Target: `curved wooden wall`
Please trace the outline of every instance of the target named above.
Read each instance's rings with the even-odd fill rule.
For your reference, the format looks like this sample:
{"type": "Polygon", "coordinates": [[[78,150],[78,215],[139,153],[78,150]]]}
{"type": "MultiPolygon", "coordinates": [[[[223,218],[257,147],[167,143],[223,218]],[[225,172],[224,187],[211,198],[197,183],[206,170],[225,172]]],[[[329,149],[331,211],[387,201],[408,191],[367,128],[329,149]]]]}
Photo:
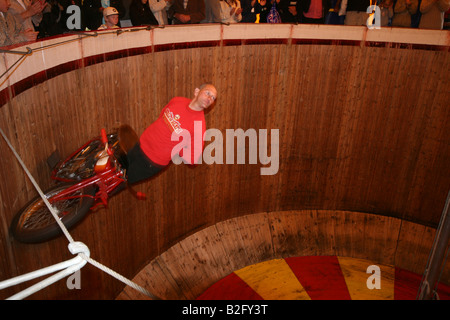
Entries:
{"type": "MultiPolygon", "coordinates": [[[[216,105],[206,116],[208,127],[218,129],[225,135],[225,129],[279,129],[279,172],[271,176],[260,176],[261,164],[205,164],[194,169],[173,165],[159,176],[138,186],[150,198],[145,202],[138,202],[125,192],[112,199],[108,208],[89,215],[72,233],[74,238],[87,244],[94,258],[127,277],[133,277],[151,261],[188,236],[220,222],[257,213],[323,210],[369,213],[400,221],[410,221],[432,227],[438,223],[450,185],[448,161],[450,157],[449,116],[449,32],[401,29],[368,30],[362,27],[316,26],[204,25],[139,31],[82,38],[75,36],[53,39],[29,45],[35,50],[0,82],[0,125],[43,189],[51,185],[46,159],[55,149],[65,156],[92,136],[97,135],[102,127],[112,128],[122,123],[130,123],[139,134],[155,119],[166,102],[175,95],[190,96],[196,85],[206,81],[215,82],[220,95],[216,105]],[[67,42],[62,45],[45,47],[62,40],[67,42]]],[[[1,138],[1,162],[0,253],[0,279],[7,279],[71,257],[64,238],[34,246],[19,244],[9,237],[7,228],[15,212],[36,193],[1,138]]],[[[63,282],[36,294],[36,298],[114,298],[124,288],[122,284],[91,266],[82,270],[82,290],[69,291],[63,282]]],[[[17,60],[18,55],[3,55],[3,70],[17,60]]],[[[5,298],[18,289],[0,292],[5,298]]],[[[365,228],[366,224],[358,218],[358,227],[365,228]]],[[[383,241],[390,241],[392,234],[386,233],[383,241]]],[[[380,248],[371,247],[376,257],[380,248]]]]}

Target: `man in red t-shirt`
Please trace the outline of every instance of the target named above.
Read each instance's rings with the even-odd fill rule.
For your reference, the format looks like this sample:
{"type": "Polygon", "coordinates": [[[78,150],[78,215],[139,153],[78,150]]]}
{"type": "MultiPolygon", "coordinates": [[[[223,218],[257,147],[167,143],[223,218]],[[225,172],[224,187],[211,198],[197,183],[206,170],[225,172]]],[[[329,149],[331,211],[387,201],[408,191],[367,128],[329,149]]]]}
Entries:
{"type": "Polygon", "coordinates": [[[190,164],[196,164],[201,157],[203,148],[203,135],[205,131],[205,124],[204,111],[215,102],[217,95],[217,89],[211,84],[204,84],[194,90],[194,97],[192,100],[184,97],[176,97],[170,100],[169,102],[163,109],[157,120],[148,127],[141,136],[138,143],[127,153],[128,166],[127,173],[128,183],[132,184],[148,178],[160,172],[175,157],[180,156],[185,163],[190,164]]]}

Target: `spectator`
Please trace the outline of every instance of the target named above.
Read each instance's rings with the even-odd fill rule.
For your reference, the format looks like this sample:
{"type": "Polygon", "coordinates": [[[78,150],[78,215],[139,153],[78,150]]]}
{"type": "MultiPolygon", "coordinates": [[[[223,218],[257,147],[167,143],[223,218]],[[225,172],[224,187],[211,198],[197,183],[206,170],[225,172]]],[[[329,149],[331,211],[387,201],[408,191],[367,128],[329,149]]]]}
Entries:
{"type": "Polygon", "coordinates": [[[446,30],[450,30],[450,8],[444,15],[444,24],[443,29],[446,30]]]}
{"type": "Polygon", "coordinates": [[[420,7],[421,17],[420,19],[419,28],[426,29],[436,29],[440,30],[443,29],[444,17],[445,12],[450,9],[450,0],[422,0],[420,7]]]}
{"type": "Polygon", "coordinates": [[[265,0],[257,0],[257,1],[259,4],[260,9],[259,18],[259,23],[266,23],[267,21],[267,16],[270,10],[269,1],[265,0]]]}
{"type": "Polygon", "coordinates": [[[329,11],[328,15],[325,19],[325,23],[328,24],[339,25],[343,25],[345,20],[347,4],[347,0],[332,0],[331,3],[331,8],[329,11]]]}
{"type": "Polygon", "coordinates": [[[162,26],[167,25],[169,24],[167,14],[167,12],[171,5],[173,0],[149,0],[149,4],[150,8],[158,22],[158,24],[162,26]]]}
{"type": "Polygon", "coordinates": [[[324,12],[328,13],[331,6],[330,0],[300,0],[297,4],[298,9],[296,10],[302,14],[301,21],[302,23],[311,24],[323,24],[325,19],[324,12]]]}
{"type": "Polygon", "coordinates": [[[105,23],[101,25],[98,29],[98,30],[102,30],[119,28],[118,24],[119,22],[119,14],[118,10],[112,7],[108,7],[103,10],[103,14],[105,22],[105,23]]]}
{"type": "Polygon", "coordinates": [[[169,10],[170,15],[172,18],[172,24],[196,24],[200,22],[205,19],[205,5],[204,0],[175,0],[169,10]]]}
{"type": "Polygon", "coordinates": [[[205,0],[205,19],[201,22],[204,23],[216,23],[221,22],[223,21],[223,17],[221,15],[221,6],[220,2],[223,0],[205,0]]]}
{"type": "Polygon", "coordinates": [[[9,0],[0,0],[0,27],[1,31],[0,36],[0,46],[2,47],[23,42],[32,41],[36,40],[37,34],[34,30],[30,28],[26,29],[18,17],[12,14],[8,10],[11,4],[9,0]]]}
{"type": "MultiPolygon", "coordinates": [[[[114,8],[119,12],[119,23],[117,24],[120,28],[120,19],[124,17],[126,12],[126,10],[123,4],[122,0],[101,0],[101,6],[100,10],[102,11],[109,7],[113,7],[114,8]]],[[[103,17],[103,22],[104,24],[105,20],[103,17]]]]}
{"type": "MultiPolygon", "coordinates": [[[[371,0],[348,0],[347,2],[346,15],[344,23],[345,25],[366,26],[368,17],[367,9],[371,4],[371,0]]],[[[403,0],[398,0],[401,1],[403,0]]]]}
{"type": "Polygon", "coordinates": [[[152,12],[148,4],[148,0],[132,0],[129,10],[130,18],[133,26],[148,25],[158,25],[158,22],[152,12]]]}
{"type": "Polygon", "coordinates": [[[298,14],[296,4],[297,6],[297,0],[280,0],[279,4],[278,5],[278,10],[280,14],[281,19],[283,23],[296,23],[300,22],[300,15],[298,14]]]}
{"type": "Polygon", "coordinates": [[[271,4],[271,7],[267,16],[267,23],[280,23],[282,22],[281,19],[279,12],[277,8],[277,4],[278,4],[280,0],[273,0],[271,4]]]}
{"type": "Polygon", "coordinates": [[[125,15],[126,11],[124,6],[121,0],[82,0],[82,14],[83,24],[84,28],[91,30],[97,30],[101,25],[105,23],[103,16],[103,10],[107,7],[114,7],[119,13],[119,21],[117,25],[120,28],[120,19],[125,15]],[[106,4],[109,3],[109,5],[106,4]]]}
{"type": "Polygon", "coordinates": [[[221,12],[221,22],[226,23],[237,23],[241,21],[242,19],[242,14],[241,16],[242,11],[239,0],[220,0],[221,12]]]}
{"type": "Polygon", "coordinates": [[[39,27],[39,31],[38,38],[42,38],[55,35],[62,34],[68,30],[67,25],[67,20],[68,16],[67,11],[67,7],[72,3],[68,0],[49,0],[48,2],[50,9],[48,12],[44,12],[39,27]]]}
{"type": "Polygon", "coordinates": [[[102,23],[102,14],[103,8],[102,8],[100,0],[83,0],[81,5],[82,17],[82,25],[83,23],[82,29],[95,30],[99,28],[102,23]]]}
{"type": "Polygon", "coordinates": [[[47,6],[46,0],[38,0],[33,2],[30,0],[11,0],[11,4],[8,12],[16,16],[21,24],[23,24],[25,29],[33,29],[31,30],[36,31],[42,19],[42,13],[47,6]]]}
{"type": "Polygon", "coordinates": [[[395,27],[411,27],[411,23],[412,23],[411,19],[412,15],[416,14],[418,9],[418,0],[397,0],[394,7],[394,14],[391,25],[395,27]]]}
{"type": "Polygon", "coordinates": [[[257,19],[257,14],[260,14],[261,10],[261,7],[258,1],[259,0],[241,0],[240,3],[241,3],[242,13],[242,18],[241,22],[244,23],[255,23],[257,19]]]}
{"type": "Polygon", "coordinates": [[[269,14],[271,8],[274,1],[275,0],[261,0],[259,1],[260,7],[260,14],[259,23],[267,23],[267,18],[269,14]]]}
{"type": "Polygon", "coordinates": [[[418,0],[397,0],[394,7],[394,15],[392,18],[392,27],[400,27],[411,28],[411,16],[416,14],[418,8],[419,2],[418,0]]]}
{"type": "Polygon", "coordinates": [[[391,20],[393,16],[394,12],[393,11],[393,1],[391,0],[382,0],[380,4],[379,2],[380,14],[381,18],[380,19],[380,26],[383,27],[390,26],[391,24],[391,20]]]}

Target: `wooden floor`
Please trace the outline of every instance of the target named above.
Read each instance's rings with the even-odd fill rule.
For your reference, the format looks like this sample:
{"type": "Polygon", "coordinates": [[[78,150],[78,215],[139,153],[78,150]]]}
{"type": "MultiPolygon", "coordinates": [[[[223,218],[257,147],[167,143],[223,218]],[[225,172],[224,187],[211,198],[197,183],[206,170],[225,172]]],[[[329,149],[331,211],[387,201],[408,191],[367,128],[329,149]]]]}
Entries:
{"type": "MultiPolygon", "coordinates": [[[[233,218],[201,230],[182,240],[143,267],[132,280],[160,298],[169,300],[222,299],[317,299],[323,300],[343,299],[415,299],[434,237],[433,230],[410,222],[366,213],[331,211],[309,211],[298,211],[262,213],[233,218]],[[367,289],[367,280],[373,275],[366,272],[371,265],[379,266],[381,289],[367,289]]],[[[116,298],[120,300],[137,300],[147,298],[131,287],[126,287],[116,298]]],[[[440,281],[448,286],[450,263],[448,261],[440,281]]],[[[442,286],[441,300],[450,296],[448,287],[442,286]]]]}
{"type": "MultiPolygon", "coordinates": [[[[271,260],[248,266],[234,272],[214,284],[198,297],[199,300],[415,300],[422,276],[393,266],[376,264],[368,260],[333,256],[305,256],[271,260]],[[375,280],[375,273],[368,268],[374,265],[378,267],[380,271],[378,280],[375,280]]],[[[438,292],[440,300],[450,300],[450,287],[439,283],[438,292]]]]}

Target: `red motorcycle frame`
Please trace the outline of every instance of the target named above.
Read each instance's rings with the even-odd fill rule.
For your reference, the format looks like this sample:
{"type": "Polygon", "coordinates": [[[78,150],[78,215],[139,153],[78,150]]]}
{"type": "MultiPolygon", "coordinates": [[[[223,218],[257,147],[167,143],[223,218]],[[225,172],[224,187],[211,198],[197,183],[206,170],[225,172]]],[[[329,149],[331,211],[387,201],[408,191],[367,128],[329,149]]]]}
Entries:
{"type": "MultiPolygon", "coordinates": [[[[86,143],[53,170],[51,178],[60,183],[44,192],[49,202],[57,211],[60,219],[69,230],[91,210],[103,205],[107,207],[109,197],[115,194],[127,186],[126,175],[126,152],[120,147],[119,134],[115,133],[107,135],[106,131],[102,129],[100,138],[93,139],[86,143]]],[[[47,241],[61,234],[61,230],[41,197],[37,196],[16,214],[11,224],[10,231],[19,242],[32,243],[47,241]]],[[[145,199],[145,195],[138,192],[133,192],[138,199],[145,199]]]]}
{"type": "MultiPolygon", "coordinates": [[[[103,154],[98,155],[99,159],[95,165],[94,169],[95,175],[76,184],[68,188],[49,199],[50,203],[67,199],[73,198],[72,194],[77,191],[91,185],[98,185],[98,190],[95,195],[96,196],[84,195],[84,196],[93,198],[96,202],[96,206],[100,205],[99,199],[103,205],[107,206],[108,195],[121,184],[125,182],[124,172],[118,168],[118,164],[116,159],[110,159],[114,157],[114,153],[109,146],[107,135],[105,129],[101,129],[101,140],[105,147],[103,154]]],[[[71,182],[71,179],[61,178],[57,176],[58,168],[55,168],[52,173],[52,179],[63,182],[71,182]]],[[[90,141],[67,158],[69,159],[73,158],[80,150],[90,143],[90,141]]]]}

